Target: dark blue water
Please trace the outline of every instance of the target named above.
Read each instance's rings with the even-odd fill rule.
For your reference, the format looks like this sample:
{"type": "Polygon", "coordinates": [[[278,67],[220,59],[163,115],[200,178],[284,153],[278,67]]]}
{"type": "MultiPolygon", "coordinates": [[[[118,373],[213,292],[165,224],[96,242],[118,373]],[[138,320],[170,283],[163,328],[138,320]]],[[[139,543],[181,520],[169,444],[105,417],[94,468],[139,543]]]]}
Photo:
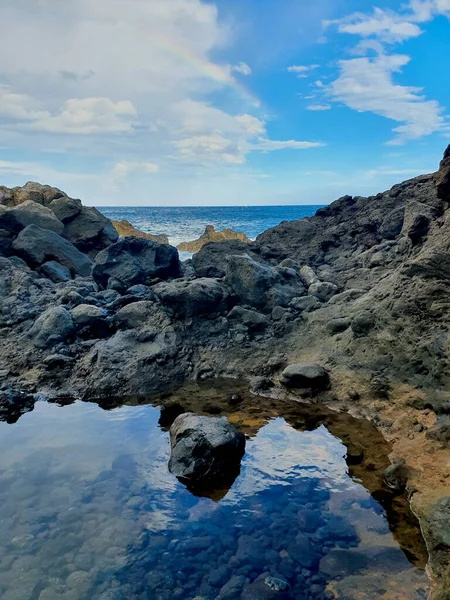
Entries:
{"type": "Polygon", "coordinates": [[[195,497],[168,472],[169,434],[158,427],[159,411],[151,406],[124,406],[107,412],[95,405],[78,402],[64,408],[38,401],[33,412],[23,415],[16,424],[0,423],[0,597],[5,600],[225,600],[280,598],[295,600],[326,600],[331,597],[352,600],[420,600],[426,597],[427,582],[424,573],[411,565],[391,534],[384,511],[363,486],[349,476],[343,444],[322,425],[313,431],[298,431],[280,417],[263,424],[255,436],[248,440],[240,474],[226,496],[214,499],[195,497]],[[288,582],[291,590],[275,597],[265,583],[271,576],[288,582]]]}
{"type": "Polygon", "coordinates": [[[126,220],[142,231],[155,234],[167,234],[171,244],[175,246],[184,241],[191,241],[198,238],[204,231],[207,225],[214,225],[217,230],[229,228],[247,235],[250,239],[254,239],[259,234],[285,220],[290,221],[295,220],[313,215],[320,206],[253,206],[231,207],[98,207],[104,215],[113,220],[126,220]]]}

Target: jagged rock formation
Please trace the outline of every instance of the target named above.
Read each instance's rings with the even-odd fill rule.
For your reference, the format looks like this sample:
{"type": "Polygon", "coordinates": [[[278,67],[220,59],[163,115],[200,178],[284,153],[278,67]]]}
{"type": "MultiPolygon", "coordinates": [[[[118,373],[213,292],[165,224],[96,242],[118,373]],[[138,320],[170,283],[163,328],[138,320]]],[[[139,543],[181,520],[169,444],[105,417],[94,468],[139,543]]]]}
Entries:
{"type": "Polygon", "coordinates": [[[144,232],[137,229],[128,221],[126,220],[117,221],[113,220],[112,223],[119,236],[135,236],[133,237],[148,239],[156,242],[160,244],[168,244],[169,242],[167,235],[163,234],[158,234],[156,235],[144,232]]]}
{"type": "Polygon", "coordinates": [[[372,198],[344,197],[307,219],[278,225],[249,244],[236,240],[205,244],[183,271],[175,247],[129,236],[119,240],[109,221],[54,188],[32,184],[14,190],[0,189],[0,296],[0,357],[3,369],[10,372],[7,385],[17,391],[43,390],[51,394],[63,389],[81,397],[145,394],[190,378],[205,379],[213,377],[260,378],[251,384],[258,393],[320,401],[372,420],[392,445],[392,463],[404,461],[408,467],[407,488],[428,540],[436,599],[449,598],[450,577],[448,516],[448,482],[445,478],[450,440],[450,304],[448,300],[450,280],[449,146],[437,173],[412,179],[372,198]],[[317,384],[301,387],[314,371],[317,384]]]}
{"type": "Polygon", "coordinates": [[[177,246],[177,250],[192,253],[197,253],[206,244],[212,242],[220,242],[232,240],[236,240],[247,243],[251,243],[245,234],[236,232],[229,228],[216,232],[214,226],[210,225],[205,227],[205,232],[196,240],[189,242],[183,242],[177,246]]]}

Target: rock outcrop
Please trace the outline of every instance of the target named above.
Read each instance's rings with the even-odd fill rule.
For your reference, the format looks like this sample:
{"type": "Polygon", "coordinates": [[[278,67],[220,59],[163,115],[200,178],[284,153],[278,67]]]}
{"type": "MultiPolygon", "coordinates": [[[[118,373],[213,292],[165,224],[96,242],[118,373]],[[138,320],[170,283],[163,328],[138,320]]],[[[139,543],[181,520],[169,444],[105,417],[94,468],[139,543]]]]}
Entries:
{"type": "Polygon", "coordinates": [[[181,252],[197,253],[205,245],[209,243],[235,240],[250,244],[250,239],[243,233],[236,232],[229,228],[219,231],[215,231],[215,226],[209,225],[205,227],[205,232],[196,240],[189,242],[183,242],[176,247],[181,252]]]}
{"type": "Polygon", "coordinates": [[[119,236],[131,236],[139,238],[148,239],[156,242],[162,244],[168,244],[169,242],[167,235],[163,234],[158,234],[156,235],[144,232],[137,229],[128,221],[126,220],[117,221],[113,220],[112,223],[119,236]]]}
{"type": "Polygon", "coordinates": [[[101,252],[96,257],[93,272],[93,278],[102,288],[111,287],[122,290],[137,284],[147,284],[158,279],[164,279],[181,277],[181,267],[177,250],[171,246],[159,244],[150,240],[132,237],[125,237],[101,252]]]}

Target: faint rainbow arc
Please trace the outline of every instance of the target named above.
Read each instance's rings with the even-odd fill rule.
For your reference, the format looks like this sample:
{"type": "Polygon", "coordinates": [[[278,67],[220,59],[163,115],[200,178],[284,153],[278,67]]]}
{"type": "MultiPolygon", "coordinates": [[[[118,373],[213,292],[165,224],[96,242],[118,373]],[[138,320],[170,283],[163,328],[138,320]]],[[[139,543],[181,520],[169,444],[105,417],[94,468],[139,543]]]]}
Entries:
{"type": "Polygon", "coordinates": [[[198,71],[205,76],[223,85],[231,88],[240,95],[256,107],[260,107],[260,102],[245,86],[240,83],[229,73],[223,68],[197,55],[189,49],[176,42],[172,39],[152,36],[152,42],[162,50],[182,61],[189,63],[198,71]]]}

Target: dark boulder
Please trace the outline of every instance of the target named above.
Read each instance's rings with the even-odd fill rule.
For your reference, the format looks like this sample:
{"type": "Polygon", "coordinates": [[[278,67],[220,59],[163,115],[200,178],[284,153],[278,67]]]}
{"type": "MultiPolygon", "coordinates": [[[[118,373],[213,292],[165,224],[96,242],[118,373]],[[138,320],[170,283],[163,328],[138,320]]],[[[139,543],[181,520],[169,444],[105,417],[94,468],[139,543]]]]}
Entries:
{"type": "Polygon", "coordinates": [[[16,254],[25,260],[31,267],[35,268],[42,265],[46,262],[54,260],[68,268],[73,275],[77,275],[86,276],[90,274],[92,267],[92,261],[66,240],[54,232],[48,230],[44,230],[34,225],[30,225],[21,232],[13,243],[13,248],[16,254]]]}
{"type": "Polygon", "coordinates": [[[29,225],[35,225],[43,229],[52,231],[58,234],[62,234],[64,226],[50,209],[43,206],[32,201],[27,201],[15,207],[0,212],[0,227],[8,230],[16,234],[21,231],[29,225]]]}
{"type": "Polygon", "coordinates": [[[106,310],[93,305],[81,304],[70,311],[71,316],[75,327],[80,336],[84,338],[103,338],[108,334],[109,330],[107,319],[108,314],[106,310]]]}
{"type": "Polygon", "coordinates": [[[226,309],[226,299],[228,295],[220,281],[216,279],[206,278],[202,278],[188,281],[180,280],[165,282],[157,285],[152,289],[163,305],[167,306],[174,310],[175,314],[184,317],[196,316],[220,312],[226,309]]]}
{"type": "Polygon", "coordinates": [[[15,424],[22,415],[33,410],[35,402],[35,397],[32,395],[7,388],[0,390],[0,422],[4,421],[10,424],[15,424]]]}
{"type": "Polygon", "coordinates": [[[349,318],[336,318],[328,322],[326,326],[327,330],[331,335],[335,335],[343,332],[349,328],[351,321],[349,318]]]}
{"type": "Polygon", "coordinates": [[[225,264],[228,256],[243,254],[253,255],[248,244],[244,242],[235,240],[220,242],[212,242],[204,245],[192,258],[192,263],[197,277],[205,277],[220,278],[224,277],[226,273],[225,264]]]}
{"type": "Polygon", "coordinates": [[[288,388],[309,389],[319,391],[328,389],[330,385],[329,375],[322,366],[315,364],[294,364],[285,368],[280,379],[281,384],[288,388]]]}
{"type": "Polygon", "coordinates": [[[71,280],[71,273],[69,269],[56,261],[48,261],[41,266],[39,270],[40,273],[55,283],[59,283],[66,282],[71,280]]]}
{"type": "Polygon", "coordinates": [[[72,220],[81,212],[82,208],[81,201],[65,197],[61,197],[54,200],[49,204],[49,208],[62,223],[66,224],[72,220]]]}
{"type": "Polygon", "coordinates": [[[280,267],[273,267],[257,262],[248,255],[235,255],[227,257],[225,282],[239,299],[240,303],[260,309],[271,310],[276,306],[287,306],[292,299],[302,295],[305,291],[303,284],[298,273],[292,269],[280,267]]]}
{"type": "Polygon", "coordinates": [[[63,236],[67,239],[79,249],[83,252],[93,256],[98,252],[118,241],[119,235],[110,221],[96,209],[91,207],[81,207],[80,212],[72,219],[67,222],[64,229],[63,236]]]}
{"type": "Polygon", "coordinates": [[[39,348],[47,348],[61,342],[65,342],[69,338],[75,333],[75,327],[70,313],[63,306],[58,306],[46,310],[35,322],[29,333],[34,342],[35,346],[39,348]]]}
{"type": "Polygon", "coordinates": [[[13,253],[12,245],[14,238],[10,231],[0,228],[0,256],[8,257],[12,255],[13,253]]]}
{"type": "Polygon", "coordinates": [[[245,436],[223,419],[201,416],[197,416],[192,413],[186,413],[177,417],[170,429],[171,453],[169,464],[169,470],[192,490],[213,489],[217,486],[228,485],[235,479],[240,469],[240,463],[245,451],[245,436]]]}
{"type": "Polygon", "coordinates": [[[265,330],[269,325],[269,321],[266,316],[256,311],[244,308],[236,305],[230,312],[227,317],[232,323],[238,323],[242,325],[252,332],[260,332],[265,330]]]}
{"type": "Polygon", "coordinates": [[[177,249],[171,246],[145,239],[132,237],[124,237],[98,254],[95,259],[93,274],[95,281],[103,288],[107,287],[112,278],[120,289],[124,291],[135,284],[149,284],[156,278],[165,279],[181,277],[181,267],[177,249]]]}

